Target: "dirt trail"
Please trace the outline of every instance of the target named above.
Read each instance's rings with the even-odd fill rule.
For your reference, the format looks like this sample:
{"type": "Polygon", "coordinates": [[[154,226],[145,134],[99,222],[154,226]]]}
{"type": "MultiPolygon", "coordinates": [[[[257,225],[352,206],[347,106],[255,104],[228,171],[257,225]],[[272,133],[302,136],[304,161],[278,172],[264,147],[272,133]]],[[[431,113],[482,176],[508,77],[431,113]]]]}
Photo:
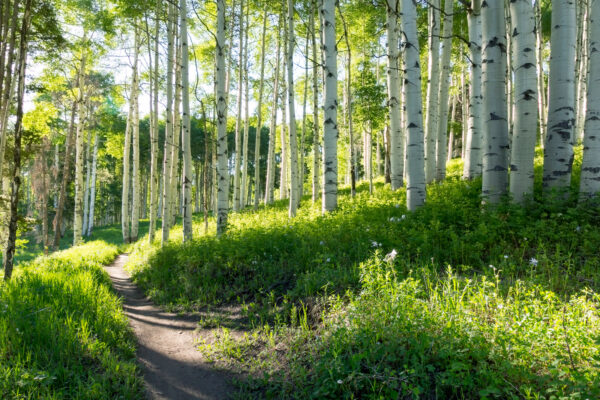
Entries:
{"type": "Polygon", "coordinates": [[[233,376],[225,372],[215,370],[211,365],[205,362],[194,344],[194,339],[199,336],[195,331],[197,324],[194,318],[181,317],[174,314],[165,312],[154,306],[132,282],[123,267],[128,259],[127,255],[121,255],[110,265],[105,267],[117,292],[123,297],[123,307],[138,340],[137,358],[143,370],[148,399],[226,399],[232,390],[230,381],[233,376]]]}

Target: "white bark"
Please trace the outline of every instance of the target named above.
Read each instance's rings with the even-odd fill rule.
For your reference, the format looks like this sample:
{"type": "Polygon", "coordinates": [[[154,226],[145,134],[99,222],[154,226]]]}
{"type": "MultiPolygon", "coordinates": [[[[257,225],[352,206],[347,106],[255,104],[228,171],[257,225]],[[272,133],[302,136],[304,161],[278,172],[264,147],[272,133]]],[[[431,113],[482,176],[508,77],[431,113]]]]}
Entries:
{"type": "Polygon", "coordinates": [[[132,196],[131,221],[130,242],[135,242],[138,238],[138,233],[140,213],[140,186],[141,182],[140,175],[140,159],[139,136],[139,77],[138,68],[139,62],[140,42],[139,29],[136,25],[135,30],[135,50],[133,72],[133,76],[132,95],[130,99],[133,109],[132,132],[133,161],[132,172],[132,196]]]}
{"type": "Polygon", "coordinates": [[[591,197],[597,195],[600,190],[600,0],[590,0],[590,22],[589,27],[590,31],[589,50],[589,75],[587,89],[587,113],[585,122],[584,147],[580,186],[580,199],[583,200],[591,197]]]}
{"type": "Polygon", "coordinates": [[[405,40],[403,44],[405,54],[404,59],[405,83],[403,87],[406,114],[407,142],[407,160],[406,164],[407,174],[407,207],[409,211],[413,211],[424,204],[426,195],[424,151],[423,119],[422,106],[420,53],[416,22],[417,18],[415,0],[403,0],[402,12],[403,12],[402,24],[405,40]]]}
{"type": "Polygon", "coordinates": [[[449,98],[448,94],[449,90],[451,73],[450,62],[452,46],[453,10],[453,0],[445,0],[444,11],[444,19],[442,35],[443,37],[441,55],[438,102],[438,114],[436,144],[436,168],[435,179],[441,181],[445,178],[446,172],[447,135],[448,125],[449,103],[449,98]]]}
{"type": "Polygon", "coordinates": [[[182,190],[183,194],[183,225],[184,241],[188,241],[193,238],[192,227],[192,175],[193,171],[191,153],[191,140],[190,136],[191,132],[190,113],[189,86],[189,62],[188,43],[187,20],[187,0],[180,0],[180,25],[182,48],[181,68],[182,82],[183,127],[182,132],[183,164],[182,190]]]}
{"type": "Polygon", "coordinates": [[[313,155],[312,200],[313,203],[317,202],[320,194],[320,170],[321,150],[319,132],[319,95],[318,74],[317,43],[315,31],[316,30],[314,18],[314,13],[311,12],[309,22],[311,33],[313,67],[312,71],[313,111],[313,155]]]}
{"type": "Polygon", "coordinates": [[[390,123],[391,155],[391,186],[392,190],[396,190],[403,186],[403,172],[400,164],[403,151],[402,140],[403,142],[403,136],[400,119],[401,112],[400,105],[400,82],[399,71],[400,67],[399,62],[400,58],[399,47],[399,32],[400,28],[398,22],[399,11],[400,4],[399,0],[387,0],[387,74],[388,106],[390,123]]]}
{"type": "MultiPolygon", "coordinates": [[[[85,119],[86,107],[81,106],[79,112],[79,119],[76,132],[76,144],[75,183],[75,203],[73,229],[73,245],[75,246],[81,243],[82,239],[83,217],[83,201],[85,188],[84,187],[84,137],[85,119]]],[[[83,86],[79,88],[83,91],[83,86]]]]}
{"type": "Polygon", "coordinates": [[[241,138],[242,120],[242,101],[243,89],[244,69],[243,65],[244,57],[244,0],[241,0],[240,7],[240,25],[239,48],[239,68],[238,85],[237,108],[237,114],[235,132],[235,145],[234,176],[233,211],[237,211],[241,209],[240,192],[242,146],[241,138]]]}
{"type": "MultiPolygon", "coordinates": [[[[271,121],[269,131],[269,140],[267,166],[267,172],[265,181],[265,204],[272,204],[274,199],[275,167],[276,169],[275,157],[275,153],[277,121],[277,115],[279,96],[280,57],[281,44],[279,27],[278,26],[277,39],[276,64],[274,73],[273,102],[271,112],[271,121]]],[[[281,16],[278,21],[281,22],[281,16]]]]}
{"type": "Polygon", "coordinates": [[[323,167],[324,187],[322,207],[323,212],[334,211],[337,207],[337,183],[338,177],[337,142],[338,136],[337,113],[338,104],[337,83],[337,57],[336,34],[335,5],[335,0],[322,0],[320,13],[322,22],[321,23],[323,35],[323,52],[325,60],[323,67],[323,71],[325,79],[324,108],[324,131],[323,167]]]}
{"type": "Polygon", "coordinates": [[[247,205],[248,181],[248,146],[250,122],[249,111],[249,98],[250,94],[249,89],[249,67],[248,62],[249,58],[248,54],[249,26],[249,10],[246,14],[246,29],[244,49],[244,62],[243,66],[244,74],[244,90],[245,94],[244,103],[244,128],[243,141],[242,172],[240,192],[240,209],[243,209],[247,205]]]}
{"type": "Polygon", "coordinates": [[[427,97],[427,110],[425,122],[425,164],[426,182],[429,183],[435,179],[436,165],[436,145],[437,131],[439,116],[439,104],[438,100],[439,90],[439,38],[441,25],[440,16],[440,0],[431,0],[428,10],[429,22],[429,36],[428,43],[429,51],[428,74],[427,97]]]}
{"type": "Polygon", "coordinates": [[[485,202],[496,203],[506,194],[508,179],[507,154],[509,146],[508,137],[506,87],[506,38],[504,16],[504,2],[499,0],[494,2],[483,2],[482,8],[483,42],[483,58],[482,83],[485,149],[483,156],[483,179],[482,194],[485,202]]]}
{"type": "Polygon", "coordinates": [[[87,136],[85,160],[86,164],[86,173],[84,191],[83,219],[82,226],[82,235],[86,237],[87,231],[87,227],[89,208],[90,182],[91,176],[91,160],[90,156],[91,150],[91,129],[90,129],[87,136]]]}
{"type": "Polygon", "coordinates": [[[483,130],[482,121],[483,106],[482,89],[482,21],[479,4],[474,1],[472,10],[468,15],[470,51],[471,57],[470,80],[471,80],[469,100],[469,108],[468,129],[465,146],[465,160],[463,172],[464,179],[472,179],[481,175],[482,169],[483,130]]]}
{"type": "Polygon", "coordinates": [[[160,23],[158,18],[161,8],[161,1],[157,0],[156,23],[155,21],[154,63],[153,76],[149,77],[152,83],[153,95],[152,126],[150,130],[151,153],[150,202],[149,241],[150,245],[154,240],[158,212],[159,186],[158,161],[158,98],[159,74],[159,35],[160,23]]]}
{"type": "Polygon", "coordinates": [[[537,107],[537,84],[535,44],[535,20],[534,11],[530,0],[515,0],[510,3],[510,9],[512,21],[513,63],[515,104],[514,125],[513,132],[510,181],[510,192],[514,200],[519,203],[523,201],[524,197],[533,194],[534,170],[534,160],[538,118],[537,107]]]}
{"type": "Polygon", "coordinates": [[[96,190],[97,163],[98,159],[98,146],[99,138],[96,133],[94,136],[94,141],[93,156],[90,185],[90,192],[89,209],[88,216],[87,231],[85,232],[86,236],[91,236],[94,225],[95,202],[96,190]]]}
{"type": "Polygon", "coordinates": [[[295,108],[295,99],[294,94],[295,90],[294,83],[294,75],[293,71],[294,67],[293,58],[295,47],[294,16],[294,0],[287,0],[288,10],[288,26],[287,61],[287,70],[288,78],[287,82],[289,109],[289,122],[290,166],[291,187],[290,191],[289,212],[289,217],[295,217],[297,209],[300,204],[298,158],[298,147],[295,108]]]}
{"type": "Polygon", "coordinates": [[[227,219],[229,207],[229,181],[228,162],[227,139],[227,106],[225,56],[227,49],[225,37],[225,17],[226,7],[225,0],[217,0],[217,25],[216,48],[216,67],[217,71],[216,78],[217,120],[217,158],[218,162],[217,169],[217,234],[220,235],[226,232],[227,226],[227,219]]]}
{"type": "Polygon", "coordinates": [[[287,62],[287,45],[288,41],[287,26],[287,21],[283,31],[285,32],[284,39],[284,50],[282,78],[281,80],[282,88],[281,98],[282,108],[282,124],[280,133],[281,153],[280,181],[279,200],[285,199],[289,197],[288,177],[289,173],[289,156],[288,152],[289,148],[287,128],[288,128],[287,121],[287,107],[288,107],[286,95],[288,86],[286,84],[287,62]]]}
{"type": "Polygon", "coordinates": [[[576,51],[576,21],[575,2],[571,0],[555,0],[553,4],[549,87],[547,135],[545,141],[543,182],[546,189],[566,190],[570,185],[573,160],[573,147],[572,142],[575,119],[575,84],[574,80],[576,51]]]}
{"type": "Polygon", "coordinates": [[[172,109],[173,101],[173,69],[174,37],[173,33],[174,25],[173,6],[169,4],[168,9],[167,34],[168,42],[167,57],[166,86],[167,98],[166,113],[165,138],[163,156],[162,204],[161,221],[162,228],[161,245],[164,246],[169,240],[170,223],[171,183],[170,181],[171,173],[173,137],[173,113],[172,109]]]}
{"type": "Polygon", "coordinates": [[[261,52],[260,82],[259,85],[259,94],[257,110],[257,123],[255,143],[255,182],[254,209],[256,210],[258,207],[260,199],[260,190],[261,186],[260,177],[260,150],[261,146],[262,118],[262,108],[264,93],[264,80],[265,60],[266,56],[265,52],[266,48],[266,32],[268,16],[266,2],[265,4],[263,20],[261,52]]]}

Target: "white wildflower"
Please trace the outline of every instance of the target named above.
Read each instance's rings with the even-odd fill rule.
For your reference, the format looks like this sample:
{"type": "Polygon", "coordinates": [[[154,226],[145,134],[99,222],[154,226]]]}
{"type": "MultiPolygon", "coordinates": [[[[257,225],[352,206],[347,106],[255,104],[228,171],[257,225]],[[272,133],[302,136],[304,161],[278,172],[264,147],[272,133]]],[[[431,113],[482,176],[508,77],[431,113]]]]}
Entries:
{"type": "Polygon", "coordinates": [[[393,261],[396,257],[398,253],[397,252],[394,248],[392,251],[385,256],[384,261],[389,262],[393,261]]]}
{"type": "Polygon", "coordinates": [[[535,266],[539,265],[538,264],[538,260],[535,258],[533,256],[530,260],[530,265],[535,266]]]}
{"type": "Polygon", "coordinates": [[[504,259],[508,259],[510,257],[508,255],[504,255],[504,259]]]}
{"type": "Polygon", "coordinates": [[[322,246],[326,243],[322,240],[320,242],[321,247],[322,246]]]}
{"type": "Polygon", "coordinates": [[[343,380],[339,379],[338,378],[337,383],[341,385],[342,383],[343,385],[343,380]]]}

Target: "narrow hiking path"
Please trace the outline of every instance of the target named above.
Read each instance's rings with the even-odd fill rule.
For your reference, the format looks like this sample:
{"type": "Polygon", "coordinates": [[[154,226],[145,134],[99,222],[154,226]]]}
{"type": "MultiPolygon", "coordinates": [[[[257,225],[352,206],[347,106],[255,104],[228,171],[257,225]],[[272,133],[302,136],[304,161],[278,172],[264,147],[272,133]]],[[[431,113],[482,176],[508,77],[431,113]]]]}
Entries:
{"type": "Polygon", "coordinates": [[[194,344],[199,335],[196,331],[197,323],[195,319],[165,312],[155,306],[131,280],[128,274],[123,268],[128,259],[128,255],[119,255],[113,263],[105,268],[110,276],[114,288],[123,297],[123,307],[137,338],[138,344],[137,357],[143,371],[147,395],[148,399],[226,399],[233,389],[230,382],[233,375],[226,372],[215,370],[213,366],[206,362],[194,344]]]}

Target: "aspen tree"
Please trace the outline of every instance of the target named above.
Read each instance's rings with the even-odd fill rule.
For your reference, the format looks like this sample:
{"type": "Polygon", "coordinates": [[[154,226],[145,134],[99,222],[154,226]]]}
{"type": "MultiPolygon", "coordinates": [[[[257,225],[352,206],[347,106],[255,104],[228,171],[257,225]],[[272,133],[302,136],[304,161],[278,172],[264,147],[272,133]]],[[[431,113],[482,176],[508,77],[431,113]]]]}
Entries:
{"type": "Polygon", "coordinates": [[[139,28],[136,21],[134,29],[135,40],[133,74],[132,95],[130,99],[133,106],[133,112],[131,125],[133,162],[132,167],[132,194],[131,217],[131,225],[129,242],[135,242],[138,238],[138,234],[140,214],[140,186],[141,182],[140,173],[140,157],[139,134],[139,66],[140,38],[139,28]]]}
{"type": "Polygon", "coordinates": [[[512,17],[513,63],[515,104],[514,127],[514,133],[512,143],[512,153],[510,167],[510,192],[514,200],[519,203],[523,201],[524,197],[533,194],[534,166],[534,160],[538,118],[537,109],[537,79],[535,67],[537,63],[534,50],[535,44],[535,20],[534,11],[530,0],[513,0],[510,4],[510,12],[512,17]]]}
{"type": "Polygon", "coordinates": [[[446,173],[447,134],[449,107],[449,98],[448,94],[449,90],[451,73],[450,62],[452,46],[453,8],[453,0],[445,0],[444,5],[444,21],[442,31],[443,40],[442,43],[438,101],[437,109],[438,113],[436,144],[436,168],[435,179],[439,181],[444,180],[446,173]]]}
{"type": "Polygon", "coordinates": [[[403,0],[402,7],[402,26],[405,40],[403,44],[405,55],[404,59],[405,81],[403,88],[406,112],[407,144],[407,209],[413,211],[423,205],[425,201],[426,191],[424,155],[423,117],[422,112],[420,54],[416,23],[417,19],[415,0],[403,0]]]}
{"type": "MultiPolygon", "coordinates": [[[[87,108],[83,99],[85,88],[85,84],[83,80],[83,76],[80,75],[82,80],[78,86],[80,91],[79,98],[82,105],[79,109],[79,119],[77,124],[75,140],[75,186],[73,234],[73,245],[77,245],[81,243],[82,239],[83,217],[84,178],[84,132],[87,108]]],[[[81,70],[85,73],[86,57],[86,50],[83,46],[82,53],[81,70]]]]}
{"type": "Polygon", "coordinates": [[[335,0],[321,0],[321,29],[323,36],[323,54],[324,58],[323,69],[323,73],[325,81],[324,104],[324,115],[323,136],[324,140],[323,159],[323,180],[324,184],[323,193],[322,209],[324,213],[337,209],[338,178],[337,141],[338,137],[337,114],[338,101],[337,88],[337,57],[336,34],[335,7],[335,0]]]}
{"type": "Polygon", "coordinates": [[[86,143],[85,157],[86,169],[85,167],[86,173],[84,191],[83,221],[82,234],[86,237],[87,230],[87,226],[89,210],[90,183],[91,175],[91,140],[92,136],[91,133],[91,129],[88,129],[88,133],[86,143]]]}
{"type": "Polygon", "coordinates": [[[312,196],[312,201],[314,204],[318,200],[320,193],[320,166],[321,154],[319,130],[319,97],[318,72],[317,43],[315,29],[316,31],[314,14],[317,12],[316,0],[314,0],[313,7],[315,11],[310,13],[309,18],[309,22],[311,37],[313,65],[312,72],[312,81],[313,85],[312,89],[313,95],[313,159],[312,196]]]}
{"type": "Polygon", "coordinates": [[[509,146],[507,118],[506,83],[506,38],[504,16],[504,2],[500,0],[492,2],[483,2],[481,7],[483,31],[483,58],[482,79],[484,139],[485,147],[483,158],[483,179],[482,194],[485,202],[498,203],[507,190],[508,178],[507,154],[509,146]]]}
{"type": "Polygon", "coordinates": [[[246,13],[246,24],[244,50],[244,62],[243,66],[244,80],[244,128],[242,144],[242,172],[240,190],[240,209],[244,209],[247,204],[248,172],[248,146],[250,122],[249,111],[249,99],[250,95],[249,88],[249,58],[248,43],[250,30],[249,25],[250,8],[246,13]]]}
{"type": "Polygon", "coordinates": [[[264,76],[266,52],[266,32],[268,16],[267,7],[267,3],[265,3],[263,14],[263,24],[261,38],[261,51],[260,72],[259,93],[257,109],[257,122],[255,144],[255,175],[254,182],[255,186],[254,203],[255,211],[258,207],[260,199],[260,190],[261,186],[260,177],[260,161],[261,157],[260,153],[262,125],[263,122],[262,117],[262,110],[264,91],[264,76]]]}
{"type": "Polygon", "coordinates": [[[399,72],[400,68],[399,35],[400,28],[398,23],[400,0],[387,0],[387,75],[387,83],[388,99],[387,103],[390,123],[390,130],[389,134],[390,138],[391,164],[391,184],[392,190],[396,190],[403,186],[403,178],[400,163],[401,154],[397,152],[402,149],[402,136],[400,100],[401,95],[400,90],[400,77],[399,72]]]}
{"type": "Polygon", "coordinates": [[[189,86],[189,55],[188,44],[187,21],[187,0],[180,0],[180,23],[182,50],[181,67],[183,119],[182,139],[183,159],[183,174],[182,178],[183,206],[183,225],[184,241],[188,241],[192,239],[193,235],[192,230],[192,191],[191,187],[192,183],[192,167],[190,130],[191,132],[190,113],[189,86]]]}
{"type": "MultiPolygon", "coordinates": [[[[271,121],[269,131],[269,139],[267,165],[267,172],[265,182],[265,204],[272,204],[274,199],[275,167],[275,147],[276,141],[277,115],[279,95],[279,90],[281,43],[279,23],[278,22],[277,36],[276,64],[274,74],[273,97],[272,106],[271,121]]],[[[281,22],[281,16],[279,16],[279,22],[281,22]]]]}
{"type": "Polygon", "coordinates": [[[596,195],[600,190],[600,0],[590,0],[590,20],[589,25],[590,29],[589,52],[589,75],[587,89],[587,112],[585,120],[585,126],[583,160],[581,170],[580,195],[580,200],[584,200],[596,195]]]}
{"type": "Polygon", "coordinates": [[[10,215],[7,244],[4,253],[3,261],[4,277],[5,281],[9,280],[12,274],[15,250],[16,248],[19,193],[19,188],[21,184],[21,165],[22,125],[24,109],[26,69],[29,32],[31,20],[31,14],[32,0],[25,0],[20,34],[18,69],[18,74],[16,78],[18,80],[16,120],[14,130],[14,139],[13,162],[11,174],[12,178],[11,186],[10,205],[10,215]]]}
{"type": "Polygon", "coordinates": [[[161,245],[163,246],[168,242],[170,227],[170,212],[171,184],[170,179],[171,175],[172,151],[174,133],[173,132],[173,112],[172,108],[173,102],[173,74],[174,36],[173,32],[174,26],[174,14],[173,5],[168,4],[167,35],[168,45],[167,49],[166,92],[167,96],[165,138],[163,156],[162,205],[161,222],[162,228],[161,245]]]}
{"type": "Polygon", "coordinates": [[[217,106],[216,110],[217,122],[217,150],[216,154],[218,162],[217,169],[217,186],[218,190],[217,201],[217,235],[221,235],[226,232],[227,226],[227,219],[229,207],[229,179],[228,164],[227,137],[227,106],[225,56],[227,49],[225,34],[225,19],[226,5],[225,0],[217,0],[217,24],[216,47],[216,94],[217,106]]]}
{"type": "Polygon", "coordinates": [[[483,110],[482,83],[482,29],[481,6],[481,0],[473,0],[471,9],[468,14],[469,36],[469,46],[471,59],[470,72],[470,79],[471,83],[470,88],[468,112],[468,129],[466,137],[463,176],[466,179],[472,179],[481,175],[482,171],[483,128],[482,120],[483,110]]]}
{"type": "Polygon", "coordinates": [[[90,189],[89,210],[88,214],[87,231],[83,233],[88,237],[91,236],[94,224],[95,203],[96,193],[96,179],[97,175],[98,153],[98,146],[99,138],[96,133],[94,136],[93,141],[94,143],[92,159],[92,164],[90,184],[90,189]]]}
{"type": "Polygon", "coordinates": [[[431,0],[428,9],[429,33],[428,41],[429,55],[428,67],[427,104],[427,111],[425,121],[425,163],[426,182],[429,183],[435,179],[436,169],[436,145],[437,131],[439,116],[438,100],[439,90],[439,60],[440,56],[439,52],[440,30],[441,26],[440,13],[440,8],[441,4],[440,0],[431,0]]]}
{"type": "Polygon", "coordinates": [[[576,17],[575,2],[571,0],[555,0],[553,3],[552,20],[550,72],[549,83],[550,93],[548,101],[548,119],[544,153],[544,163],[543,184],[546,189],[566,190],[570,185],[573,160],[573,132],[575,121],[575,84],[574,79],[576,51],[576,17]]]}
{"type": "Polygon", "coordinates": [[[154,40],[154,68],[151,72],[150,81],[153,82],[152,88],[153,90],[152,100],[153,104],[152,109],[152,126],[150,130],[151,157],[150,178],[150,215],[148,239],[150,244],[154,241],[156,226],[156,222],[158,211],[159,185],[158,162],[158,100],[159,78],[159,41],[160,21],[159,16],[161,9],[161,1],[157,0],[156,4],[154,40]]]}
{"type": "Polygon", "coordinates": [[[241,157],[242,157],[242,135],[241,131],[242,117],[242,100],[243,90],[244,70],[243,66],[244,58],[244,36],[245,32],[244,25],[244,0],[241,0],[240,5],[240,10],[239,59],[239,72],[238,85],[237,108],[237,114],[235,132],[235,143],[234,180],[233,210],[237,211],[241,208],[240,199],[241,157]]]}
{"type": "Polygon", "coordinates": [[[295,217],[297,209],[300,203],[298,159],[298,146],[295,111],[295,101],[294,94],[295,90],[294,83],[294,75],[293,71],[294,67],[293,58],[295,47],[294,16],[294,0],[287,0],[288,10],[288,31],[287,56],[287,88],[289,107],[289,129],[290,173],[290,190],[289,217],[295,217]]]}

